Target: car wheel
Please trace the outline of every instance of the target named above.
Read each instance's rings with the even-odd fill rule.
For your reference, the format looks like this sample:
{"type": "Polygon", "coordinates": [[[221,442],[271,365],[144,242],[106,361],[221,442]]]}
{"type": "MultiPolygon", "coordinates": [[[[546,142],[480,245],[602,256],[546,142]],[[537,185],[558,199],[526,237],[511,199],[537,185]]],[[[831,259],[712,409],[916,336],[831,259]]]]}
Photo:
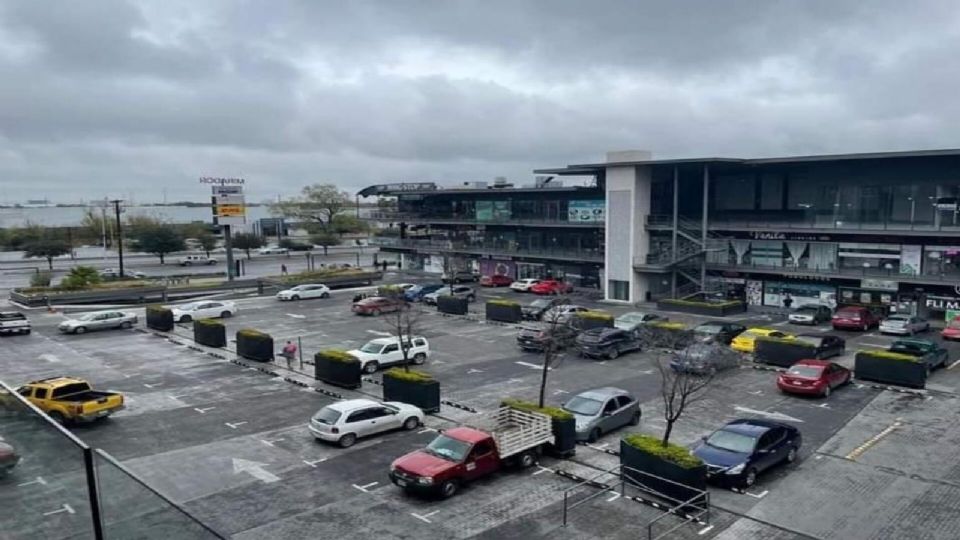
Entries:
{"type": "Polygon", "coordinates": [[[188,323],[192,321],[192,317],[189,315],[182,315],[178,322],[183,323],[188,323]]]}
{"type": "Polygon", "coordinates": [[[132,327],[132,323],[129,321],[125,321],[121,324],[121,328],[124,329],[129,329],[132,327]]]}
{"type": "Polygon", "coordinates": [[[601,436],[601,432],[599,428],[594,428],[590,433],[588,437],[588,442],[592,443],[597,441],[600,437],[601,436]]]}
{"type": "Polygon", "coordinates": [[[757,476],[757,472],[755,468],[751,467],[752,468],[747,469],[742,482],[744,488],[748,488],[753,486],[756,482],[757,476]]]}
{"type": "Polygon", "coordinates": [[[640,424],[641,416],[641,412],[637,411],[632,416],[630,421],[630,425],[635,426],[639,425],[640,424]]]}
{"type": "Polygon", "coordinates": [[[377,361],[371,361],[363,366],[363,371],[368,374],[373,374],[379,369],[379,365],[377,361]]]}
{"type": "Polygon", "coordinates": [[[829,397],[831,393],[831,388],[829,384],[827,384],[821,394],[822,397],[825,398],[829,397]]]}
{"type": "Polygon", "coordinates": [[[864,324],[862,328],[863,333],[864,332],[867,332],[869,329],[870,328],[868,324],[864,324]]]}
{"type": "Polygon", "coordinates": [[[221,319],[222,318],[229,318],[232,316],[232,312],[228,311],[225,311],[220,314],[221,319]]]}
{"type": "Polygon", "coordinates": [[[291,300],[298,301],[300,300],[300,296],[298,295],[293,295],[291,298],[291,300]]]}
{"type": "Polygon", "coordinates": [[[611,360],[616,359],[619,355],[619,350],[615,348],[608,353],[607,357],[611,360]]]}
{"type": "Polygon", "coordinates": [[[469,295],[467,298],[468,302],[475,302],[476,299],[474,295],[469,295]]]}
{"type": "Polygon", "coordinates": [[[182,264],[184,266],[191,266],[193,262],[187,261],[182,264]]]}
{"type": "Polygon", "coordinates": [[[420,423],[419,418],[415,417],[410,417],[405,420],[402,427],[406,430],[412,430],[419,427],[420,423]]]}
{"type": "Polygon", "coordinates": [[[375,309],[371,311],[371,314],[374,316],[378,316],[381,314],[381,310],[377,309],[375,309]]]}
{"type": "Polygon", "coordinates": [[[795,447],[791,447],[788,451],[785,461],[788,463],[792,463],[796,460],[797,456],[797,450],[795,447]]]}
{"type": "Polygon", "coordinates": [[[55,411],[51,411],[48,416],[53,420],[59,424],[63,425],[66,420],[62,413],[55,411]]]}
{"type": "Polygon", "coordinates": [[[528,451],[523,453],[519,456],[518,463],[521,468],[527,468],[531,467],[536,464],[536,458],[533,453],[528,451]]]}
{"type": "Polygon", "coordinates": [[[355,434],[349,433],[351,434],[346,434],[339,439],[338,443],[341,447],[346,448],[350,447],[355,443],[357,438],[355,434]]]}
{"type": "Polygon", "coordinates": [[[328,292],[325,292],[321,294],[320,298],[323,299],[329,298],[329,296],[330,296],[328,292]]]}
{"type": "Polygon", "coordinates": [[[458,490],[459,486],[456,480],[447,480],[441,486],[440,491],[442,498],[449,498],[455,495],[458,490]]]}
{"type": "Polygon", "coordinates": [[[81,334],[85,333],[87,329],[85,327],[81,326],[76,328],[75,327],[74,333],[77,334],[81,334]]]}
{"type": "Polygon", "coordinates": [[[412,363],[416,365],[422,365],[425,361],[427,356],[423,353],[418,353],[412,358],[412,363]]]}

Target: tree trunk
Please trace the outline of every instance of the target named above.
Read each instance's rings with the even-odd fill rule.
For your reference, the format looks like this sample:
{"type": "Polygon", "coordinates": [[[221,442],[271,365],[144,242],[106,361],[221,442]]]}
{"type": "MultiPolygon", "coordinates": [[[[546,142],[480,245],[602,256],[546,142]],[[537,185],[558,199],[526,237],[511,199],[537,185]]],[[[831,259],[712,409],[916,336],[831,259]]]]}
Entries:
{"type": "Polygon", "coordinates": [[[662,446],[667,446],[672,430],[675,421],[667,421],[662,442],[662,446]]]}
{"type": "Polygon", "coordinates": [[[51,257],[47,257],[48,264],[49,268],[49,270],[53,271],[52,262],[53,258],[51,257]]]}
{"type": "Polygon", "coordinates": [[[324,254],[325,256],[328,255],[328,247],[327,245],[323,245],[324,254]]]}
{"type": "Polygon", "coordinates": [[[549,371],[547,358],[545,356],[544,361],[544,365],[542,370],[538,404],[539,407],[544,407],[545,399],[545,392],[546,388],[548,371],[549,371]]]}
{"type": "Polygon", "coordinates": [[[162,265],[166,264],[165,263],[165,255],[164,253],[160,253],[159,256],[161,264],[162,265]]]}
{"type": "Polygon", "coordinates": [[[246,250],[245,248],[245,253],[248,261],[249,260],[251,259],[250,251],[248,247],[246,250]]]}

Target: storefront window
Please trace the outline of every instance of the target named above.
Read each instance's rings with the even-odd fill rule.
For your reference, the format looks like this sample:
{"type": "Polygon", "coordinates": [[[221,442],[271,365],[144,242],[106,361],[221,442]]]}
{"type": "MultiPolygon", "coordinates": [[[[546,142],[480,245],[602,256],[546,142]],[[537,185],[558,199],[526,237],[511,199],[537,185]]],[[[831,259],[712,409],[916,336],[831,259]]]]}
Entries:
{"type": "Polygon", "coordinates": [[[608,298],[614,300],[629,301],[629,287],[630,283],[628,281],[608,280],[608,298]]]}
{"type": "Polygon", "coordinates": [[[926,275],[960,275],[960,246],[925,246],[922,267],[922,273],[926,275]]]}

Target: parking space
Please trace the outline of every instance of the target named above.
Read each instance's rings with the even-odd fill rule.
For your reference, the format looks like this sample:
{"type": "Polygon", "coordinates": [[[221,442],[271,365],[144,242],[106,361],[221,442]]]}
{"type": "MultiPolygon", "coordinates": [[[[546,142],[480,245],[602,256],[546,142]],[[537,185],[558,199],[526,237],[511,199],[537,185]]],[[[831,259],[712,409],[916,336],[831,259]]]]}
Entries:
{"type": "MultiPolygon", "coordinates": [[[[473,484],[449,501],[409,498],[391,484],[386,474],[392,459],[428,443],[438,430],[477,420],[480,414],[446,406],[421,429],[365,439],[347,450],[314,441],[305,427],[310,415],[335,399],[315,391],[137,330],[108,331],[76,336],[56,333],[59,315],[37,314],[33,335],[4,339],[5,353],[0,359],[0,378],[12,384],[53,375],[74,375],[127,395],[127,409],[102,422],[72,428],[89,445],[103,448],[148,483],[220,531],[236,538],[333,537],[503,538],[534,537],[557,533],[564,491],[575,483],[555,473],[560,469],[585,475],[615,467],[621,432],[607,434],[569,460],[543,459],[539,469],[498,474],[473,484]]],[[[874,411],[875,403],[898,396],[912,410],[950,411],[960,382],[960,369],[934,373],[930,391],[922,395],[898,394],[865,384],[851,384],[823,400],[784,395],[775,386],[776,373],[745,362],[741,368],[721,373],[675,427],[672,441],[690,445],[733,418],[763,418],[795,425],[803,432],[804,444],[797,463],[765,474],[758,485],[745,492],[710,488],[717,512],[711,529],[685,528],[682,537],[708,538],[750,528],[737,515],[788,521],[798,530],[809,530],[802,518],[787,520],[782,514],[802,476],[819,477],[839,467],[866,467],[846,457],[881,429],[896,409],[895,400],[874,411]]],[[[536,400],[543,358],[516,347],[516,327],[445,316],[427,310],[419,321],[433,353],[423,368],[441,381],[443,398],[482,412],[493,410],[505,396],[536,400]]],[[[243,327],[271,333],[278,350],[287,339],[301,344],[305,360],[322,348],[352,349],[390,333],[384,319],[354,315],[350,310],[352,291],[335,291],[330,298],[282,303],[269,296],[238,299],[239,313],[225,321],[230,336],[243,327]]],[[[649,351],[600,362],[568,354],[549,374],[547,401],[557,406],[579,391],[604,386],[619,386],[639,398],[643,415],[638,431],[659,435],[663,429],[660,377],[649,351]]],[[[637,534],[637,525],[659,516],[659,511],[634,502],[603,496],[587,510],[605,520],[589,518],[565,531],[577,538],[623,538],[637,534]]],[[[52,459],[48,454],[31,455],[0,488],[4,502],[21,507],[35,505],[52,490],[66,490],[80,479],[47,473],[42,484],[28,484],[38,476],[31,462],[52,459]]],[[[847,353],[836,361],[851,368],[857,348],[887,345],[895,338],[868,333],[835,332],[847,339],[847,353]]],[[[834,332],[824,328],[795,327],[769,315],[743,315],[746,326],[774,326],[790,333],[834,332]]],[[[40,447],[29,432],[4,426],[1,435],[23,448],[40,447]]],[[[351,397],[380,397],[379,386],[367,383],[356,393],[315,383],[319,388],[351,397]]],[[[37,524],[12,515],[2,517],[3,524],[39,532],[37,524]]],[[[525,300],[529,297],[501,289],[481,292],[483,297],[504,296],[525,300]]],[[[936,433],[916,427],[922,414],[915,411],[915,433],[932,441],[936,433]]],[[[669,318],[693,324],[706,318],[671,314],[669,318]]],[[[173,334],[186,339],[192,335],[189,325],[178,325],[173,334]]],[[[960,359],[960,345],[946,344],[952,361],[960,359]]],[[[864,451],[869,459],[882,455],[876,443],[864,451]]],[[[933,477],[942,469],[934,466],[914,472],[933,477]]],[[[871,469],[889,475],[889,464],[881,461],[871,469]]],[[[895,432],[886,443],[897,442],[904,432],[895,432]]],[[[585,306],[608,308],[580,297],[585,306]]],[[[43,529],[52,538],[67,536],[43,529]]]]}

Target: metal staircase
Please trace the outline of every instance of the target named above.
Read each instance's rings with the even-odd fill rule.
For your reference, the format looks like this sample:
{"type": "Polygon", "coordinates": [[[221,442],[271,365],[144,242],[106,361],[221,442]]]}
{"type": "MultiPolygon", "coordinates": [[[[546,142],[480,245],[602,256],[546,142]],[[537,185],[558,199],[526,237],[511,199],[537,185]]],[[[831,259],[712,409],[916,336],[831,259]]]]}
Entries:
{"type": "MultiPolygon", "coordinates": [[[[677,277],[685,281],[676,288],[675,297],[681,297],[704,293],[704,286],[700,278],[700,269],[705,257],[709,253],[728,249],[728,239],[708,230],[706,239],[702,239],[702,223],[692,219],[677,217],[677,247],[674,252],[672,245],[651,254],[650,252],[643,260],[634,260],[634,268],[641,272],[665,274],[675,273],[677,277]]],[[[673,231],[673,216],[649,215],[647,221],[647,230],[673,231]]]]}

